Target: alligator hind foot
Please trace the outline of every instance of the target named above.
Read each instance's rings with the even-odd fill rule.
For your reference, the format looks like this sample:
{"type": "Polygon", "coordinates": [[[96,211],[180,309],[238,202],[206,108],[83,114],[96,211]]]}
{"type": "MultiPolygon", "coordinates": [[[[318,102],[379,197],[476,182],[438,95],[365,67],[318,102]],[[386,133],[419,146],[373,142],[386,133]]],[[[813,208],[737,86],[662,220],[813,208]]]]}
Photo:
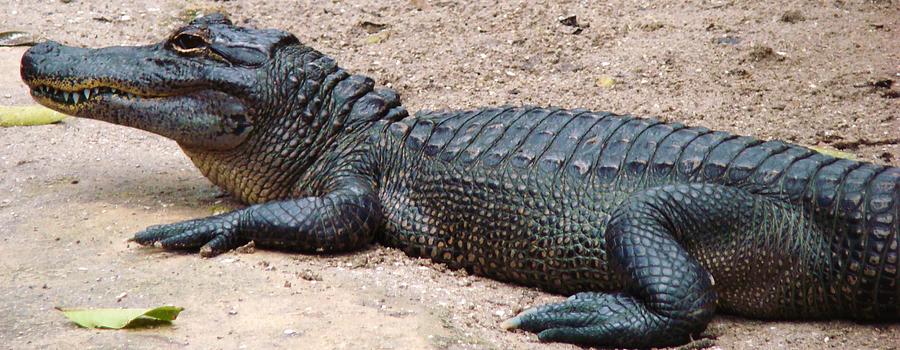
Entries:
{"type": "Polygon", "coordinates": [[[540,341],[547,342],[561,342],[588,345],[604,345],[636,347],[656,346],[685,343],[690,332],[679,329],[669,329],[665,332],[660,332],[660,325],[665,324],[667,320],[644,307],[638,300],[627,295],[617,293],[613,294],[588,292],[576,294],[563,302],[539,306],[525,311],[503,323],[502,327],[506,329],[520,329],[537,334],[540,341]]]}
{"type": "Polygon", "coordinates": [[[633,194],[611,214],[605,234],[607,251],[611,266],[622,279],[626,287],[623,293],[580,293],[566,301],[529,310],[503,323],[506,329],[520,329],[538,333],[540,340],[604,346],[629,347],[651,347],[684,344],[704,330],[714,314],[717,298],[710,273],[684,247],[691,247],[723,237],[741,237],[742,233],[760,229],[754,208],[773,215],[768,222],[777,224],[783,212],[766,200],[739,189],[711,184],[688,184],[652,188],[633,194]]]}

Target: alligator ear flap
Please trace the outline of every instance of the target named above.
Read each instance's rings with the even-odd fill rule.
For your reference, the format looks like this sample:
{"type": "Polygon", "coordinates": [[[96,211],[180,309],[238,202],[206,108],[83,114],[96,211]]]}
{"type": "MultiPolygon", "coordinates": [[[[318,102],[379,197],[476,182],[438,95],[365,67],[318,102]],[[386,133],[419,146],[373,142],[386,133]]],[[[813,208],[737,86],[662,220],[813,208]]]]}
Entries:
{"type": "Polygon", "coordinates": [[[213,25],[217,24],[232,25],[234,24],[223,14],[219,13],[214,13],[197,18],[190,22],[189,25],[193,26],[204,25],[213,25]]]}
{"type": "Polygon", "coordinates": [[[237,64],[245,66],[259,66],[269,59],[268,55],[256,49],[244,47],[223,45],[215,43],[209,47],[217,54],[223,57],[228,62],[232,64],[237,64]]]}

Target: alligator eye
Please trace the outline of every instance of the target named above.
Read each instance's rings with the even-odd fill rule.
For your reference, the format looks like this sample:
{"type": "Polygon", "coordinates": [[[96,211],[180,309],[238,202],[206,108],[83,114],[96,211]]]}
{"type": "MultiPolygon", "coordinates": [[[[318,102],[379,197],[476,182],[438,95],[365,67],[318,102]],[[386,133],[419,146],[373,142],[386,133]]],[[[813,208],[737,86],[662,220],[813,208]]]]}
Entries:
{"type": "Polygon", "coordinates": [[[176,36],[172,41],[172,46],[176,51],[185,52],[194,52],[202,50],[206,48],[208,44],[206,40],[202,37],[194,34],[185,33],[181,33],[176,36]]]}

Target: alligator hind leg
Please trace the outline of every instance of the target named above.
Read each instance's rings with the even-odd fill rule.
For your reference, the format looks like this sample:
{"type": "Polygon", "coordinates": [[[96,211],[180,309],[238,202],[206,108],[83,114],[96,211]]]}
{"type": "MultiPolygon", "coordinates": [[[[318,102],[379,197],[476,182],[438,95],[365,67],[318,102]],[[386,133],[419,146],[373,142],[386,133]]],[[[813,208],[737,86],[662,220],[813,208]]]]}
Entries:
{"type": "Polygon", "coordinates": [[[605,232],[606,248],[612,269],[623,279],[626,289],[617,293],[580,293],[563,302],[530,309],[503,323],[506,329],[516,328],[538,333],[539,340],[594,345],[636,347],[666,346],[685,343],[704,330],[714,314],[717,298],[711,276],[685,248],[699,242],[709,242],[711,237],[727,237],[751,230],[755,201],[764,200],[739,189],[709,184],[681,184],[648,189],[634,194],[612,213],[605,232]]]}

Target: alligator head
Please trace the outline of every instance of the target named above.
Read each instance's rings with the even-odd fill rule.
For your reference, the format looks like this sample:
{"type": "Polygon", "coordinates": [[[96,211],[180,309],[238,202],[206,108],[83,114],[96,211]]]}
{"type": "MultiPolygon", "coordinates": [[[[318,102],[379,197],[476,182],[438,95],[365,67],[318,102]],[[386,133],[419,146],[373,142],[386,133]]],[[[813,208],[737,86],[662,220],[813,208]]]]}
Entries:
{"type": "MultiPolygon", "coordinates": [[[[234,26],[224,15],[212,14],[198,19],[179,29],[161,43],[143,46],[90,49],[70,47],[54,42],[41,43],[28,50],[22,60],[21,74],[37,102],[63,113],[141,129],[175,140],[209,179],[246,202],[259,202],[296,195],[299,178],[339,134],[347,132],[351,103],[372,91],[374,82],[362,76],[352,76],[338,67],[333,60],[303,45],[290,33],[277,30],[261,30],[234,26]]],[[[399,97],[381,93],[383,105],[399,106],[399,97]]]]}
{"type": "Polygon", "coordinates": [[[243,142],[254,126],[254,114],[261,103],[255,100],[259,69],[267,63],[279,47],[297,43],[296,38],[284,32],[252,30],[232,27],[230,22],[220,14],[201,18],[178,30],[164,42],[149,46],[90,49],[67,47],[51,41],[34,46],[23,56],[21,73],[33,96],[39,103],[64,113],[134,127],[166,136],[189,148],[224,150],[234,148],[243,142]]]}

